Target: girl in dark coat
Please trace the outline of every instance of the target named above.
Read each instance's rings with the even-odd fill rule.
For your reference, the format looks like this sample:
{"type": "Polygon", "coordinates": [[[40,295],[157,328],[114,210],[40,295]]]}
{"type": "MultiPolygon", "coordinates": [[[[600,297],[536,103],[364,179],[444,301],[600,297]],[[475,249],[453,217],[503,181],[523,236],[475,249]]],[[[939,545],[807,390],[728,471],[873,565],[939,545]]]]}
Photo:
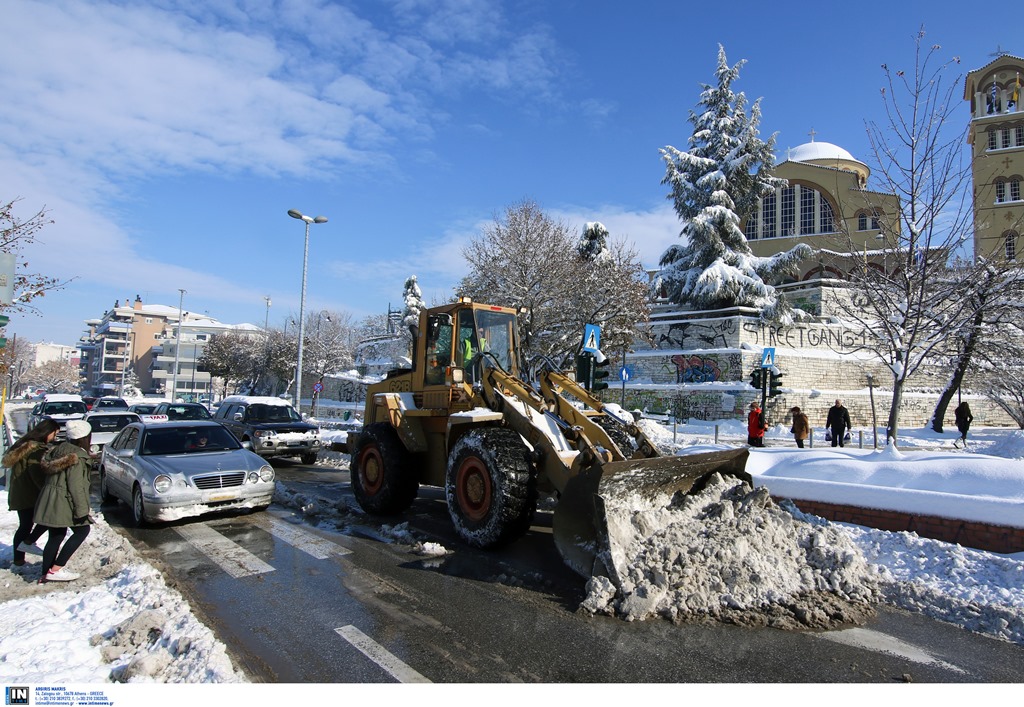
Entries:
{"type": "Polygon", "coordinates": [[[46,527],[49,536],[44,547],[42,572],[39,582],[78,580],[80,575],[65,569],[66,564],[88,535],[90,530],[90,457],[91,425],[83,420],[72,420],[66,424],[68,441],[58,444],[45,454],[41,463],[46,480],[37,501],[34,518],[35,523],[46,527]],[[64,543],[69,527],[73,535],[64,543]]]}
{"type": "Polygon", "coordinates": [[[42,552],[35,544],[45,531],[42,527],[33,528],[33,517],[36,501],[44,482],[44,478],[40,466],[41,459],[53,441],[59,429],[59,422],[46,418],[17,440],[3,456],[2,464],[11,470],[8,486],[8,500],[9,510],[18,512],[19,524],[13,539],[13,564],[19,566],[25,563],[26,553],[41,556],[42,552]]]}

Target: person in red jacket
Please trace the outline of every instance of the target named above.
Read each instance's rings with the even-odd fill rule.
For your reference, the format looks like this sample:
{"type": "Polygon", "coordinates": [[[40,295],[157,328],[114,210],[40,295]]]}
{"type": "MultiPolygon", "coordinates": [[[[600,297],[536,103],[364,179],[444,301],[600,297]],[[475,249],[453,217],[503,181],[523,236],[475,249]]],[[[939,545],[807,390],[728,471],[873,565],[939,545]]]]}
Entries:
{"type": "Polygon", "coordinates": [[[748,446],[764,447],[764,434],[767,428],[766,422],[762,411],[759,402],[755,401],[750,404],[750,411],[748,415],[748,446]]]}

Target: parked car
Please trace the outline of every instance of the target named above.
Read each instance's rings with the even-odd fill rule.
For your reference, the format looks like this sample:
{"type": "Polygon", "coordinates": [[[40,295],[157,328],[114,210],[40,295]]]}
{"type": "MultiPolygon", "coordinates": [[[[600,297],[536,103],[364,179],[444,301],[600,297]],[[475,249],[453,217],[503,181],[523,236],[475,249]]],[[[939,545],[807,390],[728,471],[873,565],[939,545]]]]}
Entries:
{"type": "Polygon", "coordinates": [[[217,511],[239,509],[264,510],[271,502],[275,487],[274,469],[257,455],[243,447],[225,427],[213,421],[187,421],[148,423],[143,421],[127,425],[103,450],[99,463],[100,493],[104,503],[123,501],[131,506],[133,519],[136,524],[167,522],[217,511]]]}
{"type": "Polygon", "coordinates": [[[128,409],[129,411],[134,412],[140,415],[148,415],[154,412],[158,404],[159,403],[139,403],[130,405],[128,409]]]}
{"type": "Polygon", "coordinates": [[[260,396],[228,396],[221,402],[214,419],[230,430],[241,443],[250,445],[252,450],[263,457],[288,456],[299,456],[303,464],[314,464],[322,445],[321,435],[319,427],[303,420],[299,413],[287,402],[279,398],[260,396]]]}
{"type": "Polygon", "coordinates": [[[129,406],[125,400],[116,396],[104,396],[96,399],[91,409],[122,409],[127,410],[129,406]]]}
{"type": "Polygon", "coordinates": [[[167,420],[207,420],[213,418],[207,408],[199,403],[161,402],[156,407],[153,412],[149,414],[150,421],[154,421],[162,417],[167,420]]]}
{"type": "Polygon", "coordinates": [[[29,420],[29,428],[33,427],[45,418],[49,418],[61,424],[57,437],[63,440],[64,430],[63,426],[70,420],[83,419],[88,410],[85,403],[79,395],[69,394],[46,394],[43,399],[33,407],[29,420]]]}
{"type": "Polygon", "coordinates": [[[140,422],[141,418],[137,413],[126,410],[112,409],[98,410],[94,409],[86,414],[84,418],[92,427],[91,445],[93,453],[99,454],[105,445],[113,439],[121,429],[133,422],[140,422]]]}

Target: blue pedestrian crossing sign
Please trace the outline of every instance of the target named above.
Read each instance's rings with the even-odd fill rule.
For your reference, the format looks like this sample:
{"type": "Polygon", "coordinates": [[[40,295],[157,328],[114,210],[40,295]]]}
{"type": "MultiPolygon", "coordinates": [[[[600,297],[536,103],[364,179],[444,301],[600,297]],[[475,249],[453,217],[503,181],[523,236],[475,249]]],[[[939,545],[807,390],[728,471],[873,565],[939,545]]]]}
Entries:
{"type": "Polygon", "coordinates": [[[585,327],[582,351],[598,354],[600,347],[600,327],[592,324],[586,324],[585,327]]]}
{"type": "Polygon", "coordinates": [[[626,382],[630,380],[631,373],[628,367],[622,366],[619,371],[619,376],[621,381],[626,382]]]}
{"type": "Polygon", "coordinates": [[[765,347],[762,353],[761,368],[763,369],[775,367],[775,347],[765,347]]]}

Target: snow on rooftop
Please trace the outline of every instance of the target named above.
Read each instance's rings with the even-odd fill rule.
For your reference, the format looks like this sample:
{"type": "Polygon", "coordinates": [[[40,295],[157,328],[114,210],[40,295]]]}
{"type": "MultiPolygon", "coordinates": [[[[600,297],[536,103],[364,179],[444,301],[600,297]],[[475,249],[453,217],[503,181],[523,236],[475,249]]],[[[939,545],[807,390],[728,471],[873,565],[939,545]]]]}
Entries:
{"type": "Polygon", "coordinates": [[[834,144],[826,142],[817,142],[813,141],[788,150],[788,160],[798,162],[807,162],[817,160],[840,160],[856,162],[860,162],[846,150],[834,144]]]}

